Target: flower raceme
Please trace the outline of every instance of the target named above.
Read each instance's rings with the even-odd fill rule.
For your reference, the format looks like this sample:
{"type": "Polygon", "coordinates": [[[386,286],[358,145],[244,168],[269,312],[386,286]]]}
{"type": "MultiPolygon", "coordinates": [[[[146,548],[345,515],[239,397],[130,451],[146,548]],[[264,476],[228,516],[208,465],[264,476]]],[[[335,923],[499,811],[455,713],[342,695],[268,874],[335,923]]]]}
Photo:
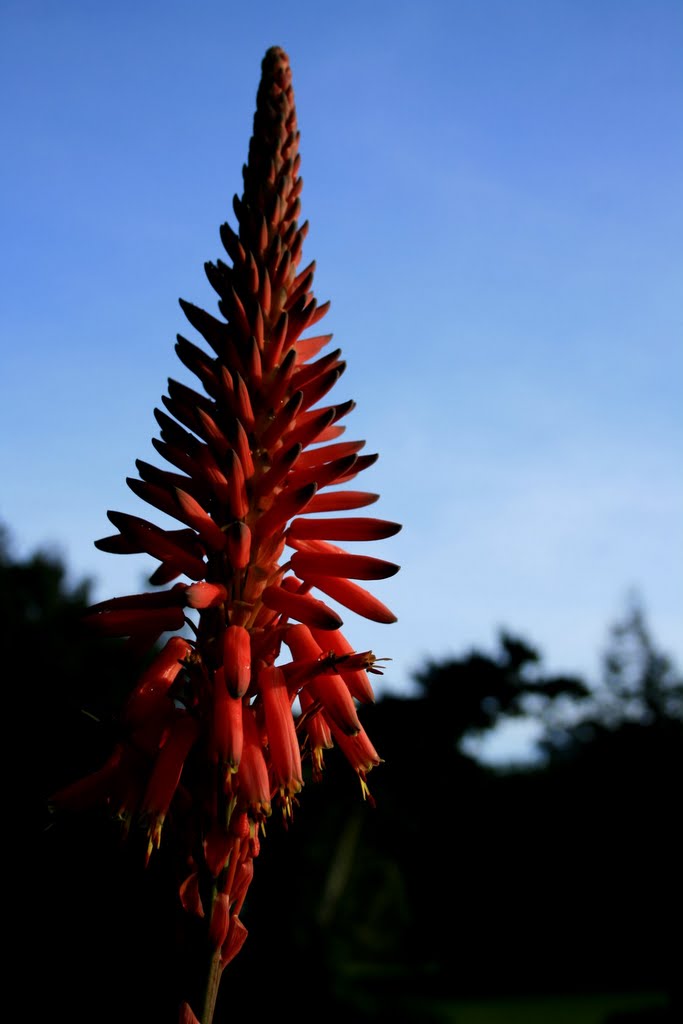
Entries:
{"type": "Polygon", "coordinates": [[[219,297],[220,320],[185,301],[180,306],[208,350],[179,335],[175,351],[198,381],[197,390],[173,379],[155,415],[161,433],[153,445],[171,469],[137,461],[138,478],[127,480],[136,495],[180,525],[166,530],[133,515],[109,511],[116,533],[97,542],[99,550],[121,554],[146,552],[160,562],[149,581],[161,590],[101,602],[89,610],[88,621],[103,636],[124,638],[140,655],[153,649],[165,634],[173,633],[144,672],[123,711],[120,744],[102,770],[56,795],[56,805],[76,806],[105,801],[127,821],[141,818],[148,832],[148,855],[158,846],[168,813],[187,821],[187,847],[180,854],[192,869],[180,888],[186,910],[207,918],[209,941],[222,968],[239,950],[246,932],[238,916],[250,880],[262,825],[275,802],[288,817],[303,783],[302,755],[310,757],[314,779],[321,777],[324,750],[337,743],[358,775],[367,795],[366,774],[380,759],[361,726],[356,705],[374,699],[368,673],[381,671],[372,652],[357,653],[341,631],[342,619],[327,601],[378,622],[395,622],[394,614],[362,584],[392,576],[399,567],[379,558],[348,552],[336,543],[386,539],[401,529],[395,522],[347,514],[374,504],[378,495],[347,487],[377,456],[361,454],[365,442],[341,440],[353,402],[321,405],[346,368],[339,349],[321,355],[332,336],[309,333],[327,311],[313,296],[314,262],[299,270],[308,224],[300,224],[299,141],[288,57],[275,47],[264,58],[242,198],[233,200],[238,231],[223,224],[220,237],[231,262],[206,263],[206,275],[219,297]]]}

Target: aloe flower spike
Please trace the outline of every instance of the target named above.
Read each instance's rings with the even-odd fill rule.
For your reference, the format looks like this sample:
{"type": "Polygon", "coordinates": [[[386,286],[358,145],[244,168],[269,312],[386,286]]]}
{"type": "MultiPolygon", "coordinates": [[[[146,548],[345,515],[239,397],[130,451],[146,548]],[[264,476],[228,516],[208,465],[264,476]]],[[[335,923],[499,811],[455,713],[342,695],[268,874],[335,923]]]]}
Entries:
{"type": "Polygon", "coordinates": [[[139,477],[127,481],[136,496],[180,525],[168,530],[137,516],[111,511],[107,515],[118,532],[97,542],[98,549],[115,554],[149,553],[158,563],[150,579],[155,591],[104,601],[89,610],[88,621],[101,635],[121,638],[143,655],[167,633],[174,634],[144,672],[122,715],[123,734],[114,754],[95,775],[54,795],[54,804],[75,809],[100,803],[146,827],[146,859],[166,838],[165,820],[172,818],[183,910],[203,925],[210,957],[202,1007],[181,1004],[181,1024],[212,1024],[220,977],[248,934],[241,918],[266,818],[279,806],[286,823],[308,776],[321,779],[323,750],[337,743],[368,793],[366,774],[381,761],[361,726],[357,705],[374,699],[367,672],[381,672],[371,651],[356,652],[342,631],[343,618],[326,600],[375,621],[389,623],[396,617],[364,584],[391,578],[399,568],[393,562],[347,551],[333,542],[361,542],[392,537],[401,527],[392,521],[350,514],[376,501],[377,494],[343,488],[378,457],[361,454],[365,441],[341,440],[353,401],[321,405],[345,371],[340,349],[324,352],[333,335],[311,333],[330,307],[313,296],[315,261],[300,267],[308,224],[300,223],[301,193],[299,138],[289,59],[275,46],[264,57],[242,194],[234,199],[235,227],[224,224],[219,233],[228,258],[205,264],[207,277],[218,296],[218,318],[181,299],[181,310],[207,347],[178,335],[176,353],[197,380],[196,389],[171,379],[155,417],[160,435],[153,443],[166,468],[137,461],[139,477]]]}

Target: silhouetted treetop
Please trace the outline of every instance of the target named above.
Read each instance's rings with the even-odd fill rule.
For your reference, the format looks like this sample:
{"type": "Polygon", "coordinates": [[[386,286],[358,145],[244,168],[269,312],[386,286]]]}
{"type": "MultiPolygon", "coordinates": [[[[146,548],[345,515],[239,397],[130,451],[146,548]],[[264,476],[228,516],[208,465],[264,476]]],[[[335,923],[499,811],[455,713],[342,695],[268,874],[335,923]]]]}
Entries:
{"type": "Polygon", "coordinates": [[[447,730],[456,745],[466,734],[479,733],[494,728],[503,717],[517,717],[542,712],[548,704],[562,698],[579,701],[589,698],[590,690],[582,681],[572,676],[545,676],[538,651],[523,640],[503,631],[498,637],[498,649],[492,656],[473,650],[461,658],[430,662],[414,676],[441,727],[447,730]]]}
{"type": "Polygon", "coordinates": [[[657,648],[651,634],[642,605],[637,599],[631,599],[623,615],[609,630],[609,637],[603,660],[602,679],[591,689],[589,698],[569,710],[552,707],[545,716],[546,732],[541,742],[543,753],[552,761],[585,758],[608,760],[629,776],[634,771],[644,777],[643,759],[668,765],[667,771],[673,770],[676,763],[683,771],[683,678],[671,659],[657,648]]]}
{"type": "Polygon", "coordinates": [[[603,683],[598,694],[602,715],[611,722],[628,721],[654,722],[663,719],[683,719],[683,679],[670,657],[656,649],[646,619],[644,610],[638,598],[632,598],[623,617],[611,627],[609,643],[603,659],[603,683]]]}

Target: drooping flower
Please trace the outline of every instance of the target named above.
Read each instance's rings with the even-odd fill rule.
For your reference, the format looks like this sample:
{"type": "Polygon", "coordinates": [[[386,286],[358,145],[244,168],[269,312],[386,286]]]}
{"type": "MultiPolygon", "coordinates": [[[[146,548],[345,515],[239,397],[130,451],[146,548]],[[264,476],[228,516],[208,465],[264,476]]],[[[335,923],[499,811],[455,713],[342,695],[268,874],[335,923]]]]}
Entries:
{"type": "MultiPolygon", "coordinates": [[[[240,949],[247,932],[239,918],[259,846],[258,834],[276,802],[288,816],[305,781],[301,754],[310,756],[313,778],[320,779],[324,750],[337,742],[367,791],[366,774],[380,759],[361,726],[356,705],[374,699],[367,672],[379,672],[373,652],[356,653],[342,631],[342,617],[327,600],[377,622],[394,622],[394,614],[363,584],[392,576],[399,567],[385,560],[346,551],[335,543],[391,538],[401,527],[387,520],[345,514],[375,503],[378,495],[345,487],[378,456],[360,454],[365,442],[341,440],[353,401],[321,405],[346,368],[339,349],[321,355],[333,336],[310,333],[329,308],[313,296],[314,262],[300,269],[308,224],[300,222],[299,140],[288,56],[279,48],[271,48],[264,58],[242,197],[234,200],[237,231],[224,224],[219,232],[230,262],[206,263],[206,275],[218,295],[220,319],[182,300],[182,310],[207,347],[178,335],[176,354],[197,379],[196,389],[172,379],[155,415],[161,433],[153,445],[171,468],[136,462],[139,477],[127,481],[136,495],[180,525],[171,530],[130,514],[107,513],[118,532],[96,543],[101,550],[121,554],[147,552],[159,562],[150,579],[155,591],[104,601],[90,609],[88,620],[101,635],[126,638],[135,651],[148,652],[166,633],[174,633],[144,672],[122,715],[124,734],[111,760],[93,776],[56,794],[55,804],[78,806],[105,800],[117,814],[142,820],[148,832],[148,855],[160,843],[165,817],[176,814],[180,862],[191,866],[180,891],[182,906],[205,920],[213,958],[203,1022],[210,1019],[220,972],[240,949]]],[[[184,1003],[180,1019],[195,1020],[191,1007],[184,1003]]]]}

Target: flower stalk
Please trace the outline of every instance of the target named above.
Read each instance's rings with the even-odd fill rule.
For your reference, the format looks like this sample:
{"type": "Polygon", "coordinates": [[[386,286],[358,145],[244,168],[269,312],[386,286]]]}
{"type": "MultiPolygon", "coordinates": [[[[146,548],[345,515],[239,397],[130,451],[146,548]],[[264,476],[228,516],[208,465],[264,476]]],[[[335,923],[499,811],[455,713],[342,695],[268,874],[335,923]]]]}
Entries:
{"type": "MultiPolygon", "coordinates": [[[[209,961],[200,1022],[211,1024],[222,973],[248,934],[240,918],[265,824],[275,805],[289,819],[304,783],[306,757],[315,781],[322,776],[324,750],[337,743],[360,778],[363,794],[368,796],[367,773],[381,761],[361,726],[357,705],[374,699],[368,673],[382,672],[372,651],[356,652],[342,632],[343,618],[327,601],[379,622],[395,622],[394,614],[365,588],[365,582],[389,578],[399,567],[389,561],[345,551],[335,543],[391,538],[401,527],[387,520],[345,514],[372,505],[379,496],[345,486],[377,458],[360,454],[365,442],[341,440],[353,401],[319,406],[345,371],[340,349],[321,355],[333,336],[310,334],[330,305],[318,303],[312,291],[315,263],[300,268],[308,225],[300,222],[299,137],[288,56],[275,46],[264,57],[242,196],[233,200],[237,231],[225,223],[219,232],[230,262],[206,263],[206,275],[218,295],[220,319],[182,300],[183,311],[208,348],[178,335],[176,354],[197,379],[196,389],[172,379],[156,415],[160,436],[152,443],[171,469],[137,461],[138,478],[127,480],[135,495],[180,524],[169,530],[132,515],[109,511],[116,533],[97,542],[99,550],[120,554],[147,552],[159,562],[150,579],[155,591],[104,601],[89,610],[88,622],[100,635],[123,638],[140,655],[153,649],[165,634],[174,634],[155,655],[125,705],[119,746],[102,770],[54,795],[56,806],[82,808],[105,802],[128,822],[141,822],[147,834],[147,860],[163,839],[165,818],[174,815],[178,862],[188,866],[179,894],[184,911],[204,920],[209,961]]],[[[186,1001],[179,1018],[189,1024],[199,1019],[186,1001]]]]}

